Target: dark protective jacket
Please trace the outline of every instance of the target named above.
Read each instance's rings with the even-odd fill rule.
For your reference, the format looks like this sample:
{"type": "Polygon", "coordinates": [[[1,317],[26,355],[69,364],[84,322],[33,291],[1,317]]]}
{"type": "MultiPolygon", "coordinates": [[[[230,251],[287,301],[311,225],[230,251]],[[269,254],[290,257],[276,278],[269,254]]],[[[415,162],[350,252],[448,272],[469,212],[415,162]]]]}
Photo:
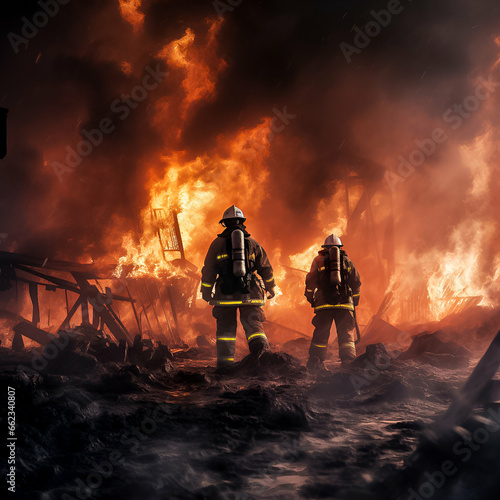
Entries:
{"type": "Polygon", "coordinates": [[[328,250],[322,249],[315,258],[312,263],[310,272],[306,275],[306,297],[313,297],[312,305],[315,311],[326,309],[341,309],[354,310],[353,297],[359,301],[361,281],[358,273],[345,251],[341,250],[341,268],[342,284],[339,289],[330,283],[328,259],[328,250]]]}
{"type": "Polygon", "coordinates": [[[256,240],[252,238],[242,225],[225,229],[211,244],[206,256],[202,273],[202,288],[211,290],[215,284],[215,290],[210,304],[224,306],[256,305],[260,306],[265,304],[265,294],[261,283],[256,274],[263,280],[265,290],[271,290],[275,286],[272,267],[265,251],[256,240]],[[245,236],[245,250],[248,260],[248,267],[247,271],[250,275],[248,292],[241,289],[241,280],[233,276],[232,269],[232,261],[231,234],[234,229],[242,229],[245,236]]]}

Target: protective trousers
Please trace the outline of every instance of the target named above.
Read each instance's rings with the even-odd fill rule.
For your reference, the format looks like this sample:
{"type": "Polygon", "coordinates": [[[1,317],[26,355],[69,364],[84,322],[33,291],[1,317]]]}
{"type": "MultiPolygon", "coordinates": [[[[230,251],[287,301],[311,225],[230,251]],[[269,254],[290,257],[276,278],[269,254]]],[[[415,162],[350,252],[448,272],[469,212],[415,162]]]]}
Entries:
{"type": "Polygon", "coordinates": [[[217,367],[234,364],[235,347],[237,324],[237,310],[240,309],[240,320],[245,332],[250,352],[255,355],[259,355],[262,352],[269,349],[269,344],[263,328],[263,324],[265,317],[262,307],[249,305],[242,306],[213,306],[212,316],[217,320],[217,367]]]}
{"type": "Polygon", "coordinates": [[[326,359],[327,347],[332,323],[335,319],[339,349],[339,356],[342,361],[353,360],[356,356],[356,351],[354,339],[354,319],[351,311],[343,309],[325,309],[316,312],[312,322],[313,326],[315,327],[310,347],[309,354],[310,359],[315,358],[322,361],[326,359]]]}

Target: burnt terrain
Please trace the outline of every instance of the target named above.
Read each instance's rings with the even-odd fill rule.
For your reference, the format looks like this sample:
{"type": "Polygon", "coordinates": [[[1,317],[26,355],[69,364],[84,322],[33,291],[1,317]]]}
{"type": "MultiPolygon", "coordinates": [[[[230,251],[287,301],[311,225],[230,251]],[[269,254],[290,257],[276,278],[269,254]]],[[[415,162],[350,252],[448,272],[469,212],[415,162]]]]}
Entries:
{"type": "MultiPolygon", "coordinates": [[[[462,430],[463,442],[447,455],[458,471],[435,484],[425,485],[425,470],[432,476],[446,456],[424,442],[426,427],[444,412],[473,369],[488,344],[473,353],[455,343],[446,343],[429,334],[418,337],[405,353],[388,352],[383,344],[372,344],[349,369],[341,369],[333,349],[327,365],[331,373],[310,374],[306,371],[307,341],[298,340],[275,346],[258,360],[246,357],[228,373],[216,373],[213,346],[200,338],[196,347],[173,350],[151,364],[151,343],[146,342],[141,356],[132,347],[124,361],[107,360],[94,346],[94,355],[75,347],[70,363],[55,359],[39,370],[33,370],[33,352],[1,348],[1,386],[16,388],[17,436],[17,499],[150,499],[371,498],[427,498],[417,491],[444,499],[492,498],[498,481],[500,439],[492,423],[486,440],[474,444],[475,429],[485,425],[480,414],[495,422],[496,408],[490,404],[490,414],[478,409],[467,419],[462,430]],[[423,450],[418,461],[423,478],[396,495],[391,488],[416,448],[423,450]]],[[[239,338],[240,359],[246,354],[239,338]]]]}

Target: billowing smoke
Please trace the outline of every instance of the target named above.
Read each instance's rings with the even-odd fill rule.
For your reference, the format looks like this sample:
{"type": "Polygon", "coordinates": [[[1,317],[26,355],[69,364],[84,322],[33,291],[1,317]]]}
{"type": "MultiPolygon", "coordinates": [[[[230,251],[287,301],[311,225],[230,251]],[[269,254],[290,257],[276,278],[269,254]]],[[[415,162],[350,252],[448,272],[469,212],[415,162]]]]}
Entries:
{"type": "Polygon", "coordinates": [[[222,209],[236,202],[248,215],[248,228],[280,263],[305,267],[313,254],[305,252],[333,230],[340,232],[364,282],[368,308],[373,312],[388,286],[394,266],[411,282],[436,274],[438,295],[455,274],[454,293],[485,295],[489,305],[497,303],[500,253],[496,216],[499,212],[496,148],[498,132],[498,12],[496,2],[451,1],[289,2],[266,1],[204,2],[74,0],[57,6],[59,12],[43,24],[42,2],[15,2],[3,15],[7,29],[2,38],[4,59],[0,105],[9,108],[9,155],[0,164],[0,232],[9,236],[1,242],[3,249],[82,261],[107,257],[116,261],[122,254],[122,236],[129,232],[138,246],[153,191],[159,204],[164,201],[160,189],[176,186],[189,252],[198,266],[222,209]],[[259,143],[241,137],[273,124],[272,138],[253,156],[247,153],[259,143]],[[93,144],[87,156],[82,140],[93,144]],[[26,21],[44,26],[26,29],[26,21]]]}

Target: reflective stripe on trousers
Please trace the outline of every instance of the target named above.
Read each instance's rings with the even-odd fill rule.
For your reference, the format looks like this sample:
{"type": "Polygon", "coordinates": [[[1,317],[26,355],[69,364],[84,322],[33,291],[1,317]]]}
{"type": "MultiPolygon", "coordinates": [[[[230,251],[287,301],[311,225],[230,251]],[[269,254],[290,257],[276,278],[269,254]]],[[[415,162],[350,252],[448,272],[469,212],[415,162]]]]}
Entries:
{"type": "Polygon", "coordinates": [[[356,351],[354,341],[354,321],[351,311],[344,309],[330,309],[321,310],[316,312],[312,322],[315,327],[310,347],[309,353],[310,357],[317,358],[321,360],[325,360],[327,352],[327,347],[331,329],[332,322],[335,321],[339,346],[339,356],[341,360],[347,360],[356,358],[356,351]]]}
{"type": "Polygon", "coordinates": [[[262,308],[258,306],[245,305],[240,307],[214,306],[212,314],[217,320],[217,364],[222,365],[229,364],[234,362],[235,347],[237,324],[237,310],[240,309],[240,320],[245,332],[251,353],[256,352],[269,348],[268,340],[264,332],[263,325],[265,318],[262,308]]]}
{"type": "Polygon", "coordinates": [[[344,303],[346,304],[325,304],[315,307],[314,310],[316,312],[321,310],[336,309],[336,310],[341,309],[345,310],[354,311],[354,307],[353,304],[349,303],[344,303]]]}

